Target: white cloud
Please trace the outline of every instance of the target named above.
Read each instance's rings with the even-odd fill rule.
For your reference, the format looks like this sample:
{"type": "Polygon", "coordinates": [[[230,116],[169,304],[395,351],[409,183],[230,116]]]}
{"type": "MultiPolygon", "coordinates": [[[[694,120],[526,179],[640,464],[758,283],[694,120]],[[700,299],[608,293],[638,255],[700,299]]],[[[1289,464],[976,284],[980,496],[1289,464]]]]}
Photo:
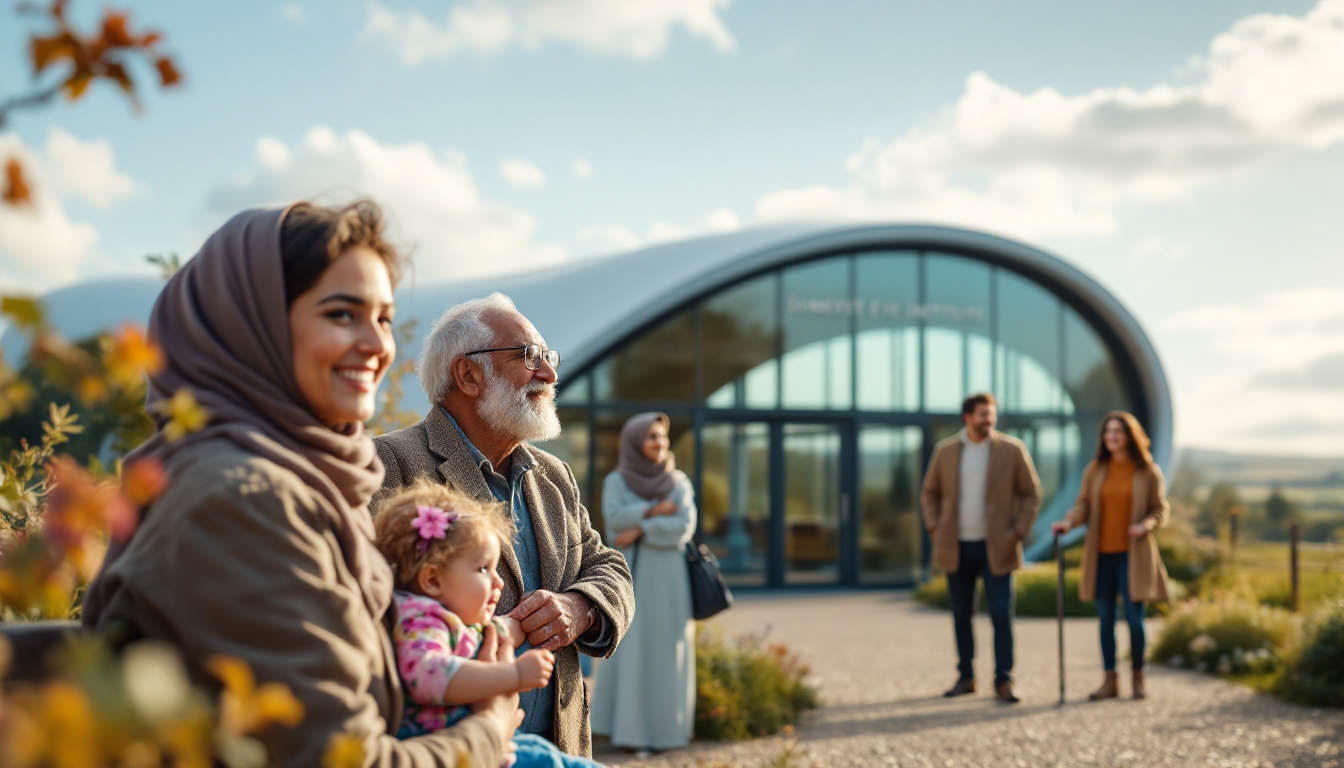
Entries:
{"type": "Polygon", "coordinates": [[[1251,303],[1210,305],[1180,312],[1162,324],[1168,329],[1190,333],[1219,352],[1216,365],[1181,394],[1179,414],[1187,432],[1199,435],[1204,443],[1238,450],[1341,455],[1344,450],[1344,436],[1337,432],[1309,427],[1344,422],[1344,399],[1339,396],[1341,384],[1336,377],[1344,368],[1344,337],[1332,329],[1344,323],[1344,288],[1331,286],[1272,292],[1251,303]]]}
{"type": "Polygon", "coordinates": [[[1189,250],[1183,246],[1168,242],[1165,238],[1158,236],[1143,238],[1134,246],[1133,255],[1139,262],[1176,262],[1185,259],[1189,254],[1189,250]]]}
{"type": "Polygon", "coordinates": [[[526,160],[517,158],[511,158],[501,161],[499,169],[501,177],[511,186],[522,188],[539,188],[544,187],[547,181],[546,174],[536,165],[526,160]]]}
{"type": "Polygon", "coordinates": [[[579,157],[573,162],[572,171],[575,178],[581,180],[586,180],[591,178],[594,173],[594,169],[593,165],[589,159],[585,157],[579,157]]]}
{"type": "Polygon", "coordinates": [[[1285,154],[1326,148],[1344,139],[1344,78],[1329,74],[1344,71],[1344,0],[1323,0],[1303,17],[1261,14],[1244,18],[1211,42],[1207,54],[1195,63],[1199,81],[1183,87],[1105,88],[1070,97],[1048,87],[1025,94],[999,84],[982,71],[969,75],[960,99],[945,114],[886,143],[870,142],[848,158],[849,185],[786,188],[759,199],[756,213],[761,220],[901,218],[967,224],[1026,237],[1110,234],[1116,230],[1115,212],[1119,204],[1181,198],[1204,184],[1225,180],[1285,154]]]}
{"type": "Polygon", "coordinates": [[[281,9],[281,15],[288,21],[295,24],[301,24],[305,19],[306,15],[304,7],[295,1],[284,5],[281,9]]]}
{"type": "Polygon", "coordinates": [[[209,207],[216,222],[246,207],[314,198],[343,200],[365,195],[380,203],[388,214],[394,239],[412,247],[416,279],[429,281],[515,271],[561,261],[565,255],[561,247],[534,243],[535,221],[527,213],[482,199],[464,159],[452,150],[437,151],[422,142],[388,146],[357,130],[338,135],[327,127],[314,127],[294,149],[272,138],[258,140],[255,167],[234,184],[215,190],[209,207]]]}
{"type": "Polygon", "coordinates": [[[78,278],[94,257],[99,238],[97,230],[90,223],[73,220],[65,207],[70,200],[82,200],[100,208],[106,208],[119,199],[134,193],[138,187],[134,180],[117,170],[111,146],[104,140],[83,141],[57,128],[52,128],[41,153],[27,146],[14,134],[0,135],[0,162],[15,157],[22,163],[33,193],[31,204],[16,207],[0,205],[0,285],[9,290],[43,291],[78,278]]]}
{"type": "Polygon", "coordinates": [[[46,147],[44,165],[50,181],[60,193],[82,198],[99,208],[108,208],[115,200],[129,196],[137,190],[137,184],[128,176],[117,171],[113,151],[110,144],[104,140],[83,141],[58,128],[52,128],[49,132],[46,147]]]}
{"type": "Polygon", "coordinates": [[[730,232],[740,228],[740,220],[736,213],[726,208],[718,208],[706,215],[703,221],[706,229],[712,233],[730,232]]]}
{"type": "Polygon", "coordinates": [[[364,35],[388,45],[409,67],[431,59],[444,59],[465,53],[489,55],[512,49],[533,50],[548,42],[566,43],[591,52],[641,59],[656,58],[666,50],[671,29],[681,26],[689,35],[707,40],[721,51],[733,50],[734,41],[718,14],[731,0],[468,0],[454,5],[440,24],[413,10],[398,11],[373,0],[368,3],[364,35]]]}
{"type": "Polygon", "coordinates": [[[710,212],[694,223],[684,225],[661,221],[650,224],[642,236],[624,225],[611,225],[601,228],[586,227],[579,230],[580,240],[598,243],[607,250],[618,251],[633,250],[640,247],[679,240],[701,235],[724,233],[740,229],[739,217],[731,209],[719,208],[710,212]]]}
{"type": "Polygon", "coordinates": [[[1206,306],[1180,312],[1170,318],[1165,325],[1173,329],[1211,332],[1217,335],[1217,345],[1224,353],[1240,358],[1251,368],[1274,369],[1306,364],[1325,352],[1344,351],[1344,336],[1329,329],[1344,319],[1344,287],[1323,286],[1266,294],[1255,303],[1246,305],[1227,304],[1206,306]]]}

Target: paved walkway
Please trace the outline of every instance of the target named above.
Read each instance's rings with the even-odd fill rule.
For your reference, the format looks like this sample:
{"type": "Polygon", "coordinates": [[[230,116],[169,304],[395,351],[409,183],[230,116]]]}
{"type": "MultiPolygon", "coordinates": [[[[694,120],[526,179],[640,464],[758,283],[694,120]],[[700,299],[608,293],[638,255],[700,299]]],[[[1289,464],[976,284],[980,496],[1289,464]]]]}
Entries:
{"type": "MultiPolygon", "coordinates": [[[[729,634],[768,630],[811,664],[824,706],[806,717],[797,732],[801,754],[789,768],[843,766],[1007,766],[1013,768],[1044,766],[1344,766],[1344,712],[1295,707],[1210,676],[1149,666],[1147,701],[1116,700],[1089,704],[1085,695],[1101,681],[1095,620],[1069,620],[1066,627],[1068,705],[1058,708],[1056,625],[1053,619],[1017,619],[1017,689],[1024,702],[1015,706],[1000,706],[985,692],[992,677],[991,627],[983,615],[976,624],[981,694],[949,700],[938,695],[955,679],[955,656],[950,615],[917,605],[905,592],[750,595],[717,620],[729,634]]],[[[598,742],[598,760],[644,766],[773,766],[785,743],[779,737],[736,743],[695,742],[689,749],[638,760],[598,742]]],[[[1122,655],[1126,646],[1124,631],[1119,633],[1122,655]]],[[[1157,622],[1151,622],[1150,640],[1156,636],[1157,622]]]]}

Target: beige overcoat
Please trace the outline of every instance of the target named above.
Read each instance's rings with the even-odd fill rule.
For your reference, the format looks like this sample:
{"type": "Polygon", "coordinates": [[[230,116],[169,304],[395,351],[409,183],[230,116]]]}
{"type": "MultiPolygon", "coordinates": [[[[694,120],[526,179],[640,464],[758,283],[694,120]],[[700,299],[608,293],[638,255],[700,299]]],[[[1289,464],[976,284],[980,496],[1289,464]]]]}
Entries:
{"type": "MultiPolygon", "coordinates": [[[[1163,476],[1159,467],[1152,465],[1147,468],[1135,466],[1131,510],[1131,523],[1143,524],[1149,533],[1139,538],[1131,538],[1128,553],[1129,590],[1130,598],[1134,602],[1166,601],[1168,597],[1168,578],[1153,532],[1162,527],[1168,518],[1170,509],[1165,493],[1163,476]]],[[[1100,532],[1100,493],[1106,474],[1106,466],[1093,460],[1085,467],[1081,489],[1074,506],[1064,518],[1074,527],[1086,525],[1087,531],[1080,571],[1079,598],[1085,602],[1094,600],[1100,532]]]]}
{"type": "MultiPolygon", "coordinates": [[[[604,545],[579,498],[579,488],[568,465],[544,451],[525,444],[518,449],[528,452],[537,466],[525,476],[523,488],[534,531],[540,562],[542,589],[555,592],[576,591],[587,597],[606,617],[612,632],[609,645],[596,649],[577,642],[556,652],[554,744],[569,755],[591,755],[590,714],[579,661],[579,650],[592,656],[609,657],[630,625],[635,606],[632,578],[621,553],[604,545]]],[[[412,426],[377,437],[374,441],[386,472],[383,487],[370,506],[376,512],[379,501],[423,476],[435,477],[455,489],[483,501],[495,500],[462,435],[438,406],[433,408],[424,420],[412,426]]],[[[499,570],[504,585],[497,611],[501,616],[515,608],[523,595],[521,570],[512,547],[503,547],[499,570]]]]}
{"type": "Polygon", "coordinates": [[[304,720],[294,728],[271,726],[260,735],[273,766],[319,767],[330,737],[339,733],[356,734],[364,739],[367,768],[455,768],[460,765],[497,768],[503,752],[498,733],[479,717],[470,717],[450,729],[402,741],[393,737],[402,717],[403,696],[385,617],[372,617],[338,543],[338,513],[327,500],[288,470],[256,456],[223,438],[204,440],[181,450],[168,461],[170,487],[146,512],[125,553],[104,572],[106,601],[95,628],[123,641],[152,638],[181,648],[193,681],[217,692],[219,684],[203,667],[210,657],[223,654],[243,659],[261,683],[278,682],[287,685],[305,707],[304,720]]]}
{"type": "MultiPolygon", "coordinates": [[[[990,435],[990,450],[985,488],[986,546],[990,569],[994,575],[1004,575],[1022,567],[1022,541],[1029,533],[1039,512],[1041,491],[1038,476],[1025,445],[1015,438],[996,431],[990,435]]],[[[937,443],[923,484],[922,507],[925,528],[931,533],[933,564],[946,573],[954,573],[959,566],[958,496],[962,444],[960,433],[937,443]]]]}

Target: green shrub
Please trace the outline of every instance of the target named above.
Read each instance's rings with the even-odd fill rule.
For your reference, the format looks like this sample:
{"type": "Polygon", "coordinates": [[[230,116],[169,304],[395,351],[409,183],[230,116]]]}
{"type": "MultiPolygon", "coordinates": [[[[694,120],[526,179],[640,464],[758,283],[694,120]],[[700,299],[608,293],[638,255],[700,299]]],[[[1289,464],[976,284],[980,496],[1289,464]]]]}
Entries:
{"type": "Polygon", "coordinates": [[[1344,599],[1336,599],[1324,604],[1308,621],[1300,637],[1300,643],[1288,652],[1284,670],[1272,689],[1274,693],[1288,700],[1310,706],[1344,707],[1344,599]]]}
{"type": "Polygon", "coordinates": [[[1188,521],[1173,519],[1157,536],[1159,552],[1171,580],[1182,584],[1191,592],[1197,591],[1202,580],[1209,574],[1216,572],[1223,563],[1223,550],[1218,541],[1212,538],[1198,536],[1188,521]]]}
{"type": "Polygon", "coordinates": [[[719,629],[700,626],[697,633],[696,667],[697,689],[695,732],[697,738],[714,740],[739,739],[771,735],[796,722],[803,711],[818,707],[817,690],[804,680],[811,670],[781,643],[765,643],[762,636],[744,636],[732,641],[725,640],[719,629]]]}
{"type": "Polygon", "coordinates": [[[1184,603],[1169,615],[1150,657],[1156,662],[1222,675],[1255,675],[1273,671],[1279,666],[1282,650],[1294,636],[1296,623],[1293,615],[1281,609],[1263,606],[1241,598],[1227,596],[1213,601],[1184,603]]]}

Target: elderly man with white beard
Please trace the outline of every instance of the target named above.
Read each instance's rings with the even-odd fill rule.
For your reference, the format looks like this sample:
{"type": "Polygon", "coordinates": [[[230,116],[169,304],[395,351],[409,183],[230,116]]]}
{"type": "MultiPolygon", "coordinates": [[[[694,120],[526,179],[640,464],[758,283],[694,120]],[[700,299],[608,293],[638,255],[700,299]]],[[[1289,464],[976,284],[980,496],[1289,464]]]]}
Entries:
{"type": "Polygon", "coordinates": [[[616,649],[634,614],[632,577],[620,553],[604,545],[591,524],[570,466],[527,442],[554,439],[561,431],[554,401],[560,357],[506,296],[496,293],[449,308],[436,322],[427,337],[419,364],[419,379],[433,406],[424,421],[374,439],[386,472],[383,487],[371,505],[375,512],[380,501],[426,475],[482,501],[500,501],[518,529],[512,548],[504,547],[498,568],[503,585],[496,613],[518,619],[528,636],[519,653],[536,647],[556,653],[555,673],[546,687],[522,693],[520,704],[525,714],[520,731],[548,738],[567,754],[591,755],[589,714],[577,652],[606,658],[616,649]]]}

